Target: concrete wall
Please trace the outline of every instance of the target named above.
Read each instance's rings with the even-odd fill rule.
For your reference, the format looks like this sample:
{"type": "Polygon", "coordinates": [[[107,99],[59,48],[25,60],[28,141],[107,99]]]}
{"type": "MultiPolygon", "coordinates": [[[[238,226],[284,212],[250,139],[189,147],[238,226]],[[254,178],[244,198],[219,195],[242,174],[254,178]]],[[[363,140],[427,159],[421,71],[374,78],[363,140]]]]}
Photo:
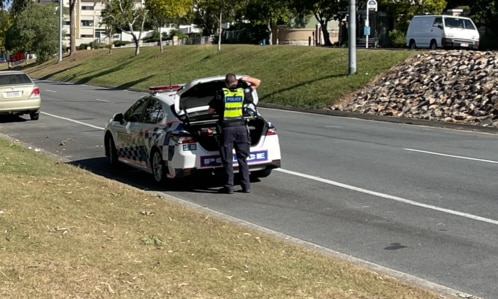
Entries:
{"type": "MultiPolygon", "coordinates": [[[[272,41],[274,45],[302,45],[306,46],[323,45],[324,41],[322,31],[318,25],[315,29],[305,28],[288,28],[280,27],[276,28],[273,32],[273,39],[272,41]]],[[[335,28],[329,28],[328,30],[330,37],[330,42],[333,44],[338,42],[339,30],[335,28]]]]}

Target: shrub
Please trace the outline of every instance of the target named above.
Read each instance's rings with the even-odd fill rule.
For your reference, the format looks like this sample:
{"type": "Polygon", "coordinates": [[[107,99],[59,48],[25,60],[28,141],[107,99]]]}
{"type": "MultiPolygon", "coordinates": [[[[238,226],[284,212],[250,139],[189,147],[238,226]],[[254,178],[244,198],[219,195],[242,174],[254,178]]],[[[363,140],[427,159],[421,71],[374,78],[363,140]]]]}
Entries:
{"type": "Polygon", "coordinates": [[[77,47],[77,50],[86,50],[89,45],[90,44],[83,43],[81,44],[77,47]]]}
{"type": "Polygon", "coordinates": [[[121,47],[121,46],[129,44],[131,42],[117,40],[115,41],[113,41],[113,45],[116,47],[121,47]]]}
{"type": "Polygon", "coordinates": [[[392,46],[395,47],[402,48],[406,46],[406,37],[405,33],[397,29],[393,29],[393,30],[389,32],[389,38],[392,46]]]}

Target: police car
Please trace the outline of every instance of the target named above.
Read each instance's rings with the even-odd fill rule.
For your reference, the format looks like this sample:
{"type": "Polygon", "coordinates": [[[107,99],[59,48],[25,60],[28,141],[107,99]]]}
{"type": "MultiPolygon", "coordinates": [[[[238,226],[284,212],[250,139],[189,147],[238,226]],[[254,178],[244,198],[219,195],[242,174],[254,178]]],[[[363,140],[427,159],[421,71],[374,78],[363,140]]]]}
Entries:
{"type": "MultiPolygon", "coordinates": [[[[124,112],[115,114],[106,125],[104,138],[105,154],[113,167],[123,163],[152,174],[153,179],[158,183],[164,183],[169,179],[185,177],[201,171],[212,172],[222,168],[219,146],[220,133],[217,124],[218,114],[208,114],[208,102],[213,99],[216,91],[224,87],[225,75],[198,79],[185,84],[150,87],[150,93],[141,97],[124,112]]],[[[264,118],[255,108],[258,102],[257,91],[253,90],[253,105],[246,103],[244,115],[250,133],[251,145],[248,163],[252,176],[263,177],[270,175],[272,169],[280,167],[281,159],[279,140],[275,126],[264,118]]],[[[234,154],[234,171],[238,173],[238,165],[234,154]]]]}

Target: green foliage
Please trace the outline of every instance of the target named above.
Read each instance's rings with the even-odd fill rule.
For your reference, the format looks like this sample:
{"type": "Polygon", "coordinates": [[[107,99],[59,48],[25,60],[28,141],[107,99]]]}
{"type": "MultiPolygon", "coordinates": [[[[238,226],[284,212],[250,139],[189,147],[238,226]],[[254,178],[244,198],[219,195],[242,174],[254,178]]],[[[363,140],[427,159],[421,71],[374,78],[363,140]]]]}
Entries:
{"type": "Polygon", "coordinates": [[[116,41],[113,41],[113,45],[116,47],[120,47],[131,43],[127,41],[114,40],[116,41]]]}
{"type": "Polygon", "coordinates": [[[194,22],[204,29],[204,35],[213,35],[218,31],[220,20],[222,23],[235,22],[242,18],[244,9],[247,5],[247,1],[235,0],[226,0],[222,1],[216,0],[193,0],[195,9],[194,16],[194,22]],[[219,19],[221,14],[222,20],[219,19]]]}
{"type": "Polygon", "coordinates": [[[59,42],[58,16],[53,5],[43,5],[32,3],[15,18],[13,23],[6,33],[7,38],[5,46],[7,50],[13,51],[25,51],[30,53],[37,54],[37,62],[43,62],[49,60],[57,51],[59,42]]]}
{"type": "Polygon", "coordinates": [[[185,16],[188,12],[192,10],[192,0],[145,0],[145,7],[147,8],[149,17],[155,24],[160,26],[165,24],[166,20],[170,19],[174,19],[185,16]]]}
{"type": "Polygon", "coordinates": [[[177,36],[179,39],[188,38],[188,36],[189,35],[185,34],[179,30],[175,29],[174,29],[170,31],[167,37],[167,39],[171,39],[175,36],[177,36]]]}
{"type": "Polygon", "coordinates": [[[4,43],[5,45],[6,35],[7,31],[11,24],[11,18],[8,13],[8,12],[4,10],[0,10],[0,50],[4,49],[5,48],[4,43]]]}
{"type": "Polygon", "coordinates": [[[102,22],[106,28],[111,28],[116,32],[126,32],[130,33],[135,43],[135,55],[139,55],[140,49],[139,41],[141,35],[144,30],[144,25],[147,19],[147,10],[143,7],[135,7],[135,0],[111,0],[113,1],[106,0],[105,7],[101,12],[102,22]],[[139,31],[138,36],[134,31],[139,31]]]}
{"type": "Polygon", "coordinates": [[[33,2],[30,0],[11,0],[13,1],[5,0],[1,0],[3,4],[6,4],[7,2],[11,2],[10,13],[15,16],[20,14],[23,11],[29,7],[29,5],[33,2]]]}
{"type": "Polygon", "coordinates": [[[484,25],[486,29],[486,33],[481,38],[481,49],[498,49],[498,42],[492,38],[498,36],[498,4],[496,0],[475,0],[471,7],[471,17],[476,21],[478,26],[480,25],[484,25]]]}
{"type": "Polygon", "coordinates": [[[79,50],[86,50],[87,48],[88,46],[89,48],[89,44],[85,43],[81,43],[77,48],[79,50]]]}
{"type": "Polygon", "coordinates": [[[337,0],[333,1],[327,0],[291,0],[292,6],[297,12],[306,14],[309,13],[313,14],[318,23],[320,23],[325,43],[325,46],[330,46],[332,45],[329,38],[329,34],[327,30],[328,22],[332,20],[335,20],[344,18],[348,10],[349,0],[337,0]]]}
{"type": "Polygon", "coordinates": [[[498,49],[498,39],[496,33],[490,30],[491,31],[486,32],[482,35],[480,37],[480,49],[485,50],[491,50],[498,49]]]}
{"type": "Polygon", "coordinates": [[[441,14],[447,6],[447,2],[444,0],[431,0],[415,1],[415,3],[411,0],[401,0],[397,1],[387,0],[379,0],[379,10],[384,11],[395,18],[395,24],[394,29],[400,32],[406,32],[408,27],[409,23],[414,15],[425,14],[441,14]]]}
{"type": "Polygon", "coordinates": [[[393,29],[393,30],[389,32],[389,36],[390,42],[393,47],[403,48],[406,47],[406,35],[405,31],[401,31],[397,29],[393,29]]]}

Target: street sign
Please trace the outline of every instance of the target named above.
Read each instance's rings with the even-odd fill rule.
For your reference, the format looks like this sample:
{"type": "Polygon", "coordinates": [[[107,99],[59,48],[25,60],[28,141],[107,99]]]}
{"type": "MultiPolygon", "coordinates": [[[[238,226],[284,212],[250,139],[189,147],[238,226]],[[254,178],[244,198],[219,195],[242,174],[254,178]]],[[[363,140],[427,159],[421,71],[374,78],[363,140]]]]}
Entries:
{"type": "Polygon", "coordinates": [[[375,0],[368,0],[367,5],[367,10],[370,10],[377,11],[378,7],[377,1],[375,0]]]}
{"type": "Polygon", "coordinates": [[[364,27],[364,34],[365,36],[369,36],[370,34],[370,27],[364,27]]]}

